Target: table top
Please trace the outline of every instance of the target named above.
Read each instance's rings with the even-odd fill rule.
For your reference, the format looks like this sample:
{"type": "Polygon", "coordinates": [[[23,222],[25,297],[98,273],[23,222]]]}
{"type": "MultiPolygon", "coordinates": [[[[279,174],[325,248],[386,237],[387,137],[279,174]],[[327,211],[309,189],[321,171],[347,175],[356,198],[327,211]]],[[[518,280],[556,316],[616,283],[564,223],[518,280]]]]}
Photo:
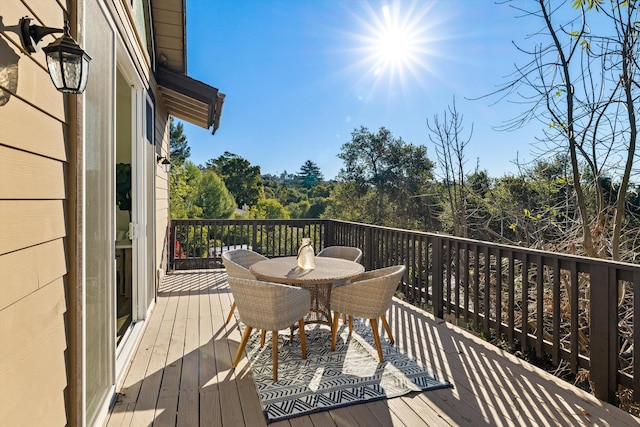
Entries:
{"type": "Polygon", "coordinates": [[[351,261],[343,259],[327,257],[315,257],[315,269],[311,270],[304,270],[297,266],[297,257],[281,257],[260,261],[254,264],[249,268],[250,272],[260,280],[293,285],[318,284],[329,284],[348,280],[356,277],[364,272],[364,268],[361,264],[351,261]]]}

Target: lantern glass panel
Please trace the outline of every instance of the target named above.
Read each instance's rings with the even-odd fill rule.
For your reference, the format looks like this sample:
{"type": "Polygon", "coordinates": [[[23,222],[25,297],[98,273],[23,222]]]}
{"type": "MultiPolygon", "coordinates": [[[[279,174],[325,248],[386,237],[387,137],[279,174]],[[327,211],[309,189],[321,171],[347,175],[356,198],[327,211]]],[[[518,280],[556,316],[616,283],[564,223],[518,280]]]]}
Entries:
{"type": "Polygon", "coordinates": [[[47,53],[47,61],[50,74],[56,88],[64,92],[78,92],[81,85],[83,75],[82,70],[82,57],[74,53],[62,52],[57,52],[47,53]]]}
{"type": "Polygon", "coordinates": [[[62,68],[59,59],[59,52],[51,52],[46,55],[46,57],[49,73],[53,82],[55,86],[58,90],[64,86],[64,81],[62,73],[62,68]]]}

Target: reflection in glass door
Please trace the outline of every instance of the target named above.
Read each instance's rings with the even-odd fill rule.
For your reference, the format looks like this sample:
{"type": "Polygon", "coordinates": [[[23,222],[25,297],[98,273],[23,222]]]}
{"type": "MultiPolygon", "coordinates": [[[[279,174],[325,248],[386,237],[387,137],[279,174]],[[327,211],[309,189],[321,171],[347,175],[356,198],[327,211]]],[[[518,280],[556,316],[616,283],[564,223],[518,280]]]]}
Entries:
{"type": "Polygon", "coordinates": [[[115,216],[116,230],[115,240],[116,268],[116,341],[118,345],[133,322],[133,301],[134,297],[133,288],[132,237],[130,232],[133,212],[132,193],[132,175],[133,171],[132,152],[133,118],[133,95],[131,86],[118,68],[116,80],[117,91],[116,104],[116,200],[115,216]]]}

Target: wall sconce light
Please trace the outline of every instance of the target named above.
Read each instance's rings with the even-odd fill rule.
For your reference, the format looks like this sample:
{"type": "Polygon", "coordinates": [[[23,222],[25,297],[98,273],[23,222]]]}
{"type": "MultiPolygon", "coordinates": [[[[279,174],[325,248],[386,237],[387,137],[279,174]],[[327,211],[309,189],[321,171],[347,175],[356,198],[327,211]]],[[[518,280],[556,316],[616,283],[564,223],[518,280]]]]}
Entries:
{"type": "Polygon", "coordinates": [[[91,58],[77,43],[70,35],[69,22],[65,21],[64,29],[54,28],[35,25],[30,25],[31,18],[25,17],[20,19],[19,26],[22,45],[26,51],[34,54],[37,50],[37,45],[44,36],[56,33],[65,33],[61,37],[42,49],[45,53],[50,76],[55,87],[59,92],[78,94],[82,93],[86,88],[89,65],[91,58]]]}
{"type": "Polygon", "coordinates": [[[157,158],[157,162],[162,168],[165,173],[169,173],[171,168],[171,162],[165,157],[158,155],[157,158]]]}

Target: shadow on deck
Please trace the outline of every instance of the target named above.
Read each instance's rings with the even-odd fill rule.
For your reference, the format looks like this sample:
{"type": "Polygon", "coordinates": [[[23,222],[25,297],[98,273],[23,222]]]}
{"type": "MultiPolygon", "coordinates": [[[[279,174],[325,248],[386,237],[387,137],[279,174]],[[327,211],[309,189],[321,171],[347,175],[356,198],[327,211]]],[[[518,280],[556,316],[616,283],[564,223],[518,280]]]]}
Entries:
{"type": "MultiPolygon", "coordinates": [[[[640,420],[545,372],[493,346],[470,334],[402,301],[395,299],[387,316],[398,346],[452,384],[453,388],[411,394],[401,397],[322,412],[274,423],[269,426],[503,426],[560,426],[611,426],[640,425],[640,420]]],[[[240,334],[236,323],[223,324],[232,301],[224,269],[174,272],[163,279],[157,302],[108,418],[106,426],[175,426],[179,425],[208,426],[255,426],[266,425],[252,378],[245,358],[235,372],[231,368],[231,360],[238,346],[240,334]]]]}

